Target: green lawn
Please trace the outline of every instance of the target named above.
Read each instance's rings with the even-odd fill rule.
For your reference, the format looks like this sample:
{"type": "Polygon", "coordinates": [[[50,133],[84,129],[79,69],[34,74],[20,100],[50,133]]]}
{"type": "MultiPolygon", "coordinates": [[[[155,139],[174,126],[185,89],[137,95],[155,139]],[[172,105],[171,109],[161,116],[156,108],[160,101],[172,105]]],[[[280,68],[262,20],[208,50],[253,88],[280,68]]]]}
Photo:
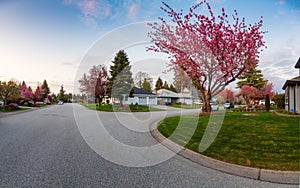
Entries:
{"type": "MultiPolygon", "coordinates": [[[[201,154],[224,161],[241,165],[267,169],[282,170],[300,170],[299,166],[300,152],[299,131],[300,119],[292,117],[280,117],[271,113],[263,112],[231,112],[227,111],[222,127],[217,137],[209,148],[201,154]]],[[[200,153],[199,150],[199,145],[203,134],[206,129],[209,118],[209,116],[200,116],[196,131],[186,145],[183,142],[188,136],[193,128],[189,121],[197,121],[198,116],[182,116],[181,121],[186,119],[184,126],[178,131],[179,133],[170,137],[171,140],[192,150],[200,153]]],[[[176,128],[181,117],[171,117],[162,121],[159,126],[158,129],[164,136],[169,137],[176,128]]]]}
{"type": "Polygon", "coordinates": [[[0,107],[0,112],[8,113],[11,112],[22,111],[30,109],[31,108],[21,108],[17,110],[9,110],[1,108],[0,107]]]}
{"type": "Polygon", "coordinates": [[[119,106],[107,105],[96,106],[96,104],[81,104],[84,106],[90,109],[95,110],[101,111],[114,112],[141,112],[158,111],[164,111],[161,109],[154,108],[150,106],[140,105],[129,105],[130,110],[128,109],[121,109],[119,106]]]}
{"type": "Polygon", "coordinates": [[[166,106],[177,108],[192,109],[201,108],[201,106],[199,105],[185,105],[175,104],[171,104],[166,106]]]}

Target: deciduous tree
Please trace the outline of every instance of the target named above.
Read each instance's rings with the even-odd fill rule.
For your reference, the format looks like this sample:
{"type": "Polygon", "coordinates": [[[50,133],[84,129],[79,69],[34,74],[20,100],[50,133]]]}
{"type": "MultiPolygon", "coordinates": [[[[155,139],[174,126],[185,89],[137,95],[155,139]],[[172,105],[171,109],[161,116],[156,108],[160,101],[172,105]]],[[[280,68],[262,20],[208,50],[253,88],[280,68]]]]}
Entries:
{"type": "Polygon", "coordinates": [[[96,83],[95,90],[95,94],[96,102],[100,104],[100,106],[102,102],[107,93],[107,86],[109,79],[108,73],[106,68],[103,66],[102,65],[101,71],[99,71],[96,83]]]}
{"type": "Polygon", "coordinates": [[[8,101],[12,102],[16,102],[20,97],[20,90],[19,86],[15,81],[11,80],[7,82],[0,82],[0,100],[3,100],[5,105],[7,105],[8,101]]]}
{"type": "Polygon", "coordinates": [[[265,46],[263,39],[264,32],[260,30],[262,26],[262,20],[251,25],[246,25],[244,18],[240,19],[236,11],[234,11],[232,23],[223,8],[220,15],[215,16],[208,2],[204,0],[199,2],[196,6],[191,7],[188,13],[183,16],[183,11],[177,12],[172,8],[168,4],[164,3],[163,11],[170,17],[172,23],[168,23],[164,18],[159,18],[162,23],[149,23],[153,30],[149,35],[153,44],[155,44],[146,49],[158,52],[162,52],[168,54],[171,60],[170,64],[173,68],[178,67],[184,70],[195,86],[200,92],[203,102],[202,111],[207,112],[211,111],[210,104],[210,100],[225,88],[229,84],[245,74],[247,70],[254,67],[258,63],[258,59],[261,51],[260,49],[265,46]],[[208,11],[208,15],[201,14],[196,12],[199,6],[205,6],[208,11]]]}
{"type": "Polygon", "coordinates": [[[136,86],[140,88],[142,88],[142,85],[145,79],[146,79],[146,81],[150,83],[150,87],[152,87],[152,84],[153,80],[148,73],[140,71],[135,75],[134,82],[135,82],[135,86],[136,86]]]}
{"type": "Polygon", "coordinates": [[[85,94],[89,97],[95,97],[95,100],[100,100],[100,98],[103,98],[107,93],[107,86],[109,77],[108,76],[107,70],[104,65],[98,64],[100,65],[95,66],[95,64],[89,71],[87,75],[85,72],[80,80],[78,80],[79,84],[79,91],[85,94]],[[97,84],[98,81],[98,86],[97,84]]]}

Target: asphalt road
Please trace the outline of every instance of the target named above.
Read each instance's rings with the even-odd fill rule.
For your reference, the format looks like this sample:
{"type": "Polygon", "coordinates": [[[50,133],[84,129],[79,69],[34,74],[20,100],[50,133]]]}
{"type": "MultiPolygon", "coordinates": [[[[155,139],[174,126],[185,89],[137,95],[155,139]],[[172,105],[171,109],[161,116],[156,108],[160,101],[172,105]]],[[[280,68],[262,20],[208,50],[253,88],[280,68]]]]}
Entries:
{"type": "MultiPolygon", "coordinates": [[[[129,148],[134,149],[139,147],[148,148],[157,144],[148,131],[150,123],[164,116],[179,113],[178,111],[147,113],[135,113],[134,115],[126,113],[107,113],[90,111],[76,104],[64,104],[10,116],[0,117],[0,187],[297,187],[299,186],[283,185],[259,181],[227,174],[201,166],[177,155],[156,164],[154,163],[164,156],[157,153],[135,153],[117,149],[112,142],[107,142],[105,135],[100,132],[96,139],[97,133],[88,132],[93,129],[93,124],[97,124],[94,120],[88,119],[95,116],[111,137],[129,148]],[[145,161],[135,162],[141,158],[137,157],[130,161],[129,155],[138,155],[144,157],[145,161]],[[146,162],[153,159],[153,164],[146,162]],[[88,131],[84,132],[85,124],[88,131]],[[132,167],[140,165],[145,167],[132,167]],[[108,157],[113,154],[112,159],[108,157]],[[135,121],[130,120],[130,116],[135,121]]],[[[155,151],[167,152],[160,148],[155,151]]]]}

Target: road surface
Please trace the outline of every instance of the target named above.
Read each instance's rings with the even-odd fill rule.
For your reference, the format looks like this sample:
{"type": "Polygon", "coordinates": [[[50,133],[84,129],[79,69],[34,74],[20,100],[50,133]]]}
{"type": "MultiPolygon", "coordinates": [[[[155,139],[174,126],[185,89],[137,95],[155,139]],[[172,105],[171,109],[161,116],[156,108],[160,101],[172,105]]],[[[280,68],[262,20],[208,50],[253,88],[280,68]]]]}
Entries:
{"type": "MultiPolygon", "coordinates": [[[[131,114],[125,113],[94,112],[76,104],[66,104],[62,105],[57,105],[34,111],[27,112],[10,116],[0,117],[0,187],[297,187],[299,186],[283,185],[249,179],[227,174],[201,166],[177,155],[174,156],[169,159],[155,165],[142,167],[133,167],[115,162],[118,158],[111,160],[95,151],[83,134],[78,130],[83,129],[76,122],[84,121],[79,116],[87,117],[91,114],[97,114],[98,119],[103,125],[111,136],[120,142],[133,147],[148,147],[158,144],[147,131],[150,123],[158,119],[163,114],[169,113],[175,115],[178,111],[148,113],[135,113],[133,118],[144,123],[132,123],[133,128],[124,126],[126,119],[121,119],[131,114]]],[[[113,144],[110,149],[106,143],[104,145],[109,150],[114,150],[113,144]]],[[[125,158],[126,152],[120,152],[119,155],[125,158]]],[[[87,120],[86,125],[88,126],[94,122],[87,120]]],[[[151,153],[146,155],[151,157],[151,153]]]]}

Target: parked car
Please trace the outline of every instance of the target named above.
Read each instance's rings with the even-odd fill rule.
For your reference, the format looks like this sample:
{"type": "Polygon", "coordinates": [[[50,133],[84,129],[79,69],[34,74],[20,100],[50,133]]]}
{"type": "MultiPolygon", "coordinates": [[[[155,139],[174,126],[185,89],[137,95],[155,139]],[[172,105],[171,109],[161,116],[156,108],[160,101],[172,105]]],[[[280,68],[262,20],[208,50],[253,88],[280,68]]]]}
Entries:
{"type": "MultiPolygon", "coordinates": [[[[265,100],[264,99],[259,101],[259,105],[265,105],[265,100]]],[[[270,105],[273,105],[271,106],[275,105],[275,102],[274,101],[270,100],[270,105]]]]}
{"type": "Polygon", "coordinates": [[[226,102],[224,105],[224,109],[227,109],[234,108],[234,104],[229,102],[226,102]]]}
{"type": "Polygon", "coordinates": [[[219,110],[219,107],[217,103],[213,102],[209,104],[211,105],[211,110],[214,111],[215,111],[219,110]]]}
{"type": "Polygon", "coordinates": [[[63,105],[63,101],[59,100],[61,101],[58,101],[58,105],[63,105]]]}
{"type": "Polygon", "coordinates": [[[28,106],[30,107],[34,107],[35,105],[34,101],[28,101],[28,106]]]}

